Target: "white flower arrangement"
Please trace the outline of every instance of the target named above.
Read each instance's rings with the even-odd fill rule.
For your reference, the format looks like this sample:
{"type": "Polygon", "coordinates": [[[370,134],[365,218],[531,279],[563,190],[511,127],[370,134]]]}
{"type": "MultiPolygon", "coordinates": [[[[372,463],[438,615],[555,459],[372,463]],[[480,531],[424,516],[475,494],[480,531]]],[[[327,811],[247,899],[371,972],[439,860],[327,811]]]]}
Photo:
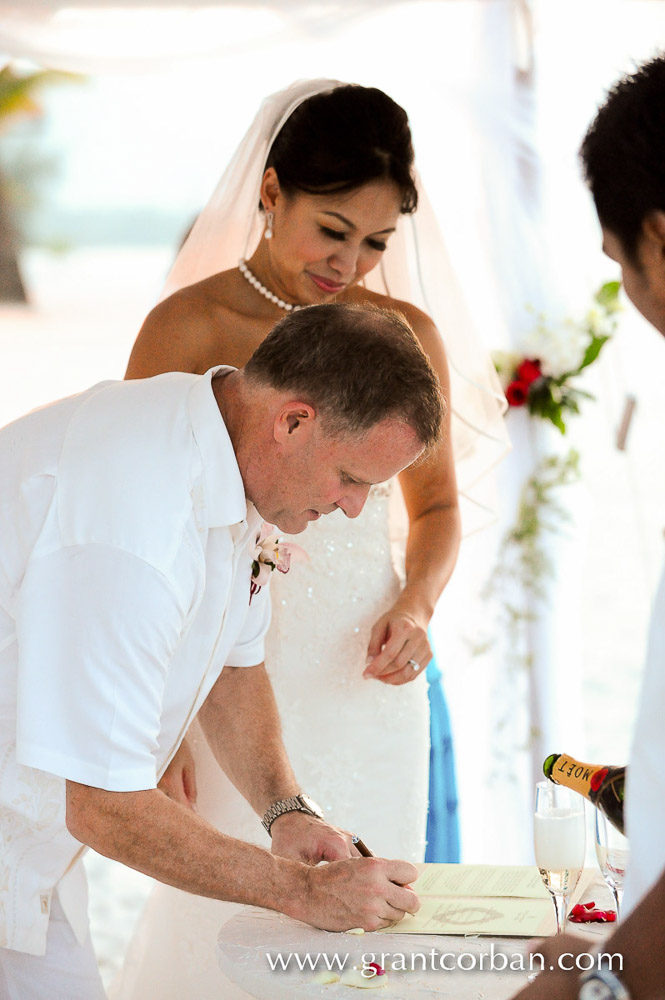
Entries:
{"type": "Polygon", "coordinates": [[[535,328],[524,340],[524,351],[520,353],[498,351],[493,353],[493,359],[508,402],[511,407],[526,407],[531,414],[550,421],[565,434],[564,414],[579,413],[581,398],[594,398],[574,384],[577,377],[596,360],[605,343],[610,339],[617,322],[619,282],[609,282],[602,286],[595,296],[593,305],[582,322],[575,322],[569,319],[554,327],[547,324],[544,317],[538,316],[535,328]]]}

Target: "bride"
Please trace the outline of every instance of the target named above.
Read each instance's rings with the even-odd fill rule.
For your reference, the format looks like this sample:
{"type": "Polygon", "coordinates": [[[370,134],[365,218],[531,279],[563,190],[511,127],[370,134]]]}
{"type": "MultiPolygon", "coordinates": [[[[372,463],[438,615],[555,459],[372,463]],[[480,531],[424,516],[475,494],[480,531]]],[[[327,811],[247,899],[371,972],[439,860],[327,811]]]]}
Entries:
{"type": "MultiPolygon", "coordinates": [[[[310,559],[272,582],[273,619],[265,654],[283,724],[285,745],[302,787],[337,825],[357,833],[377,855],[423,861],[428,807],[429,713],[424,671],[432,656],[426,631],[437,601],[454,568],[461,535],[456,472],[462,489],[475,483],[503,451],[502,394],[488,358],[471,331],[432,214],[414,171],[410,130],[405,112],[381,91],[324,80],[300,83],[267,99],[177,258],[162,300],[145,320],[131,355],[127,378],[147,377],[170,369],[202,373],[219,362],[241,367],[279,318],[292,308],[334,301],[373,303],[398,309],[407,317],[439,375],[446,397],[452,400],[443,446],[420,465],[401,474],[400,483],[373,487],[362,515],[350,522],[339,512],[309,527],[300,540],[310,559]],[[402,579],[391,555],[402,496],[408,522],[402,579]],[[423,306],[437,318],[443,337],[423,306]]],[[[159,884],[151,896],[114,996],[122,998],[245,997],[221,976],[214,954],[216,933],[234,911],[233,905],[189,895],[159,884]]],[[[270,842],[248,805],[220,771],[195,724],[162,782],[163,790],[191,806],[230,835],[266,845],[270,842]]]]}

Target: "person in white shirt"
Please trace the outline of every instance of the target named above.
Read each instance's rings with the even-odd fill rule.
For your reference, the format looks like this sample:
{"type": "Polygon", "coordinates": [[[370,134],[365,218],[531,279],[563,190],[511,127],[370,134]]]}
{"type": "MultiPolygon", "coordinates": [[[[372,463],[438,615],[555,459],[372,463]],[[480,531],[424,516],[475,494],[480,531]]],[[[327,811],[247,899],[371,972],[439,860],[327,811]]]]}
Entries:
{"type": "Polygon", "coordinates": [[[407,323],[396,312],[327,304],[293,312],[278,324],[242,370],[220,367],[201,375],[170,373],[134,382],[107,382],[28,414],[0,432],[0,998],[90,1000],[104,996],[89,939],[81,855],[86,846],[188,892],[273,908],[326,929],[379,928],[418,908],[411,863],[359,857],[349,835],[326,823],[315,804],[303,794],[285,756],[272,693],[263,664],[263,638],[270,618],[269,587],[257,588],[252,569],[263,520],[291,534],[338,508],[349,518],[359,515],[371,485],[393,477],[436,445],[446,407],[437,378],[407,323]],[[196,714],[220,765],[271,830],[272,852],[229,838],[156,786],[196,714]]]}
{"type": "MultiPolygon", "coordinates": [[[[589,950],[588,941],[566,934],[536,946],[552,968],[519,994],[520,1000],[661,1000],[665,997],[665,970],[662,953],[665,925],[665,574],[661,581],[653,609],[646,666],[629,766],[626,796],[627,831],[631,850],[623,919],[616,932],[603,943],[602,952],[621,957],[581,974],[573,957],[589,950]],[[560,956],[566,969],[559,967],[560,956]]],[[[665,54],[645,64],[615,85],[590,127],[581,148],[581,159],[602,228],[604,253],[620,264],[625,292],[640,312],[665,337],[665,54]]]]}

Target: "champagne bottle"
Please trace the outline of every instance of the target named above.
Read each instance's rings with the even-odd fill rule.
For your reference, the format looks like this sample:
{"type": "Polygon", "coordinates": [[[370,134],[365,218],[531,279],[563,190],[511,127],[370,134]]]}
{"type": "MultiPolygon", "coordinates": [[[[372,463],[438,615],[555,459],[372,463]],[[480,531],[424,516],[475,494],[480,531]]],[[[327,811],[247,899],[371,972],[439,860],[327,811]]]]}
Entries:
{"type": "Polygon", "coordinates": [[[626,768],[617,766],[598,766],[586,764],[566,754],[552,754],[544,761],[543,770],[545,776],[554,782],[571,788],[586,798],[603,813],[610,822],[623,834],[624,830],[624,792],[626,768]]]}

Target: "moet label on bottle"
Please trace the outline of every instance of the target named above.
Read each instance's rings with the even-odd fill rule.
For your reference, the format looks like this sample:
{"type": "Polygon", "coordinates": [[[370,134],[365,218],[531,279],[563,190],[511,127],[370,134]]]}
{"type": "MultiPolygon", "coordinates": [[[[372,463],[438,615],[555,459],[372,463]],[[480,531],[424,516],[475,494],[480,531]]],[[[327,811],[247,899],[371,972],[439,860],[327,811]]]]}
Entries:
{"type": "Polygon", "coordinates": [[[604,777],[607,773],[607,768],[586,764],[566,755],[562,754],[555,763],[550,776],[554,781],[565,785],[587,798],[597,791],[604,777]]]}

